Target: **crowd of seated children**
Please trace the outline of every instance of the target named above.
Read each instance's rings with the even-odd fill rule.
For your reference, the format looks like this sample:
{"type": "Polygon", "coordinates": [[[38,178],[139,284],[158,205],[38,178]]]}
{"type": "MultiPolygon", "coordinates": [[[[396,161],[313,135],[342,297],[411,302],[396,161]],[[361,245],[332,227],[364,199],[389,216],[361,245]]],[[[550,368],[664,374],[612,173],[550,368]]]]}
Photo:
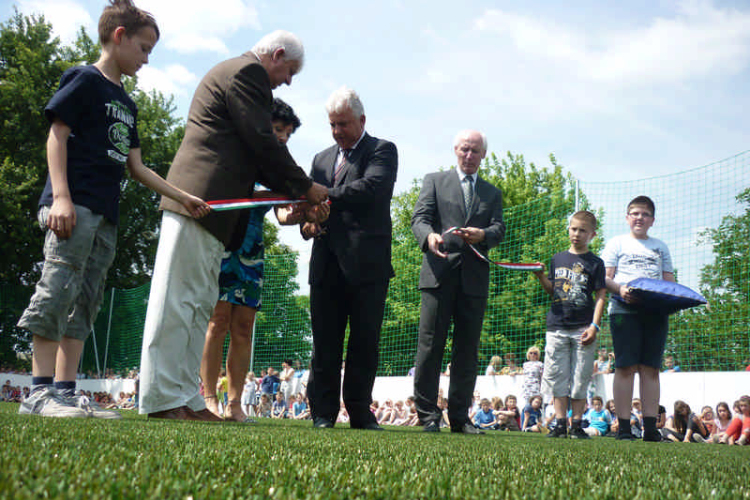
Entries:
{"type": "Polygon", "coordinates": [[[116,402],[115,407],[119,409],[135,409],[135,400],[134,393],[128,393],[121,391],[116,402]]]}
{"type": "Polygon", "coordinates": [[[12,386],[8,379],[0,391],[0,401],[7,402],[11,402],[20,403],[28,397],[30,392],[30,388],[27,385],[22,388],[19,386],[12,386]]]}
{"type": "Polygon", "coordinates": [[[409,410],[405,406],[403,400],[397,400],[393,407],[393,411],[391,413],[391,417],[390,421],[384,423],[388,425],[400,425],[404,421],[405,421],[409,410]]]}
{"type": "Polygon", "coordinates": [[[703,441],[708,438],[708,432],[703,423],[700,417],[693,413],[689,405],[683,401],[679,400],[674,403],[674,410],[672,415],[668,418],[664,428],[661,431],[663,436],[671,441],[680,442],[696,442],[703,441]],[[700,436],[700,438],[694,438],[694,436],[700,436]]]}
{"type": "Polygon", "coordinates": [[[414,426],[419,425],[419,421],[413,396],[409,396],[405,402],[402,400],[397,400],[395,405],[391,399],[387,399],[383,405],[379,406],[377,401],[374,401],[370,408],[374,415],[379,425],[408,426],[414,426]]]}
{"type": "Polygon", "coordinates": [[[735,402],[735,413],[727,427],[726,431],[720,434],[717,440],[718,443],[732,445],[736,444],[741,445],[746,445],[750,444],[750,396],[745,395],[735,402]]]}
{"type": "Polygon", "coordinates": [[[375,412],[375,417],[379,425],[385,425],[386,423],[390,422],[393,416],[394,409],[394,405],[392,399],[386,399],[383,405],[377,408],[375,412]]]}
{"type": "Polygon", "coordinates": [[[393,425],[406,426],[419,426],[419,420],[415,402],[414,396],[409,396],[405,402],[405,406],[406,412],[405,416],[402,420],[398,420],[393,423],[393,425]]]}

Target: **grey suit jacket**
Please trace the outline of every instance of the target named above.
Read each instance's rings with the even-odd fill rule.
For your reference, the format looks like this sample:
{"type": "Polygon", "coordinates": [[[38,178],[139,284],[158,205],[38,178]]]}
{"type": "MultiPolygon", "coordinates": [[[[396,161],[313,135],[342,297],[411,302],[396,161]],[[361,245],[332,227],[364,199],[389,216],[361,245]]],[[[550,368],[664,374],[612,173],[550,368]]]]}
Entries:
{"type": "Polygon", "coordinates": [[[467,215],[459,178],[455,169],[429,174],[425,178],[412,217],[412,230],[420,247],[424,253],[419,285],[420,289],[439,288],[444,272],[461,265],[461,284],[464,294],[476,296],[487,296],[489,285],[489,264],[477,257],[461,238],[455,235],[444,236],[444,250],[449,254],[447,258],[438,257],[429,251],[427,240],[430,233],[442,233],[453,226],[462,227],[477,227],[485,230],[485,240],[473,246],[486,256],[489,249],[497,245],[503,240],[505,233],[505,225],[503,219],[502,193],[498,188],[478,177],[477,178],[471,210],[467,215]]]}
{"type": "Polygon", "coordinates": [[[317,154],[314,159],[311,174],[314,181],[329,187],[331,210],[329,218],[323,225],[326,232],[314,240],[310,264],[309,281],[312,286],[323,280],[329,259],[336,259],[347,281],[353,284],[367,282],[388,281],[393,275],[391,260],[391,243],[392,227],[390,215],[390,205],[397,173],[398,160],[396,146],[392,143],[366,134],[351,154],[334,184],[334,168],[339,148],[335,145],[317,154]]]}
{"type": "MultiPolygon", "coordinates": [[[[295,197],[303,196],[312,183],[303,170],[297,165],[285,146],[279,143],[272,131],[271,118],[272,94],[268,74],[252,53],[247,53],[220,63],[209,71],[196,89],[190,108],[184,138],[169,170],[167,180],[176,186],[207,201],[249,197],[256,180],[276,191],[295,197]]],[[[247,211],[213,212],[198,221],[227,247],[236,231],[245,231],[247,211]]],[[[160,208],[189,215],[182,205],[164,196],[160,208]]]]}

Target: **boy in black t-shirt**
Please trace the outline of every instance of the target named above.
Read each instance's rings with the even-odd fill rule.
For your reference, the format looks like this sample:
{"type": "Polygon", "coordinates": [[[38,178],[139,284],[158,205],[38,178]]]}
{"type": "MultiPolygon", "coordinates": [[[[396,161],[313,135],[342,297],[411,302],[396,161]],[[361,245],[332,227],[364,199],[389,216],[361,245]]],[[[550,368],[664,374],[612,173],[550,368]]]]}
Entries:
{"type": "Polygon", "coordinates": [[[543,270],[534,273],[544,289],[553,299],[547,318],[547,326],[544,369],[542,383],[542,393],[553,395],[556,425],[547,437],[567,437],[567,415],[569,398],[572,410],[571,438],[590,438],[581,427],[582,416],[585,408],[587,388],[591,379],[596,351],[596,338],[604,308],[606,292],[604,262],[588,250],[588,245],[596,234],[597,218],[589,211],[578,211],[571,217],[568,232],[571,245],[567,251],[555,254],[551,260],[548,277],[543,270]]]}
{"type": "Polygon", "coordinates": [[[46,231],[44,247],[45,259],[41,277],[29,304],[17,325],[33,333],[32,393],[19,408],[19,413],[56,417],[80,417],[121,418],[117,412],[102,409],[84,397],[75,397],[76,373],[82,350],[102,301],[107,271],[114,260],[119,212],[120,183],[126,166],[132,178],[153,190],[178,201],[195,217],[206,215],[211,209],[204,201],[172,186],[143,164],[137,130],[137,107],[123,89],[121,75],[133,76],[144,65],[160,34],[153,16],[133,6],[132,0],[111,0],[99,19],[99,34],[102,50],[99,60],[92,65],[69,68],[62,76],[59,89],[46,106],[45,113],[51,124],[47,147],[49,173],[46,186],[40,198],[39,223],[46,231]]]}

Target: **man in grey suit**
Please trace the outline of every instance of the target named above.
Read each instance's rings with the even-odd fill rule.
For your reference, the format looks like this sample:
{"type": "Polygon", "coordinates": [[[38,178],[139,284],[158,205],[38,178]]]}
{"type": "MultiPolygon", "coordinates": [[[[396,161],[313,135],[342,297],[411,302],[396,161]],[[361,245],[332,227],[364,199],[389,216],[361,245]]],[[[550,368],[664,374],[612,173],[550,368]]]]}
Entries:
{"type": "Polygon", "coordinates": [[[469,434],[482,434],[469,422],[468,413],[476,380],[478,346],[489,289],[489,263],[473,253],[470,244],[483,255],[502,241],[506,230],[502,215],[502,195],[499,189],[479,177],[477,172],[487,150],[486,136],[478,131],[467,130],[459,133],[453,144],[459,168],[426,175],[412,218],[412,230],[424,254],[420,275],[421,306],[415,377],[415,401],[419,416],[426,432],[438,432],[441,412],[437,405],[438,390],[442,359],[451,319],[454,323],[448,408],[451,431],[469,434]],[[455,232],[445,234],[451,227],[459,227],[455,232]]]}
{"type": "Polygon", "coordinates": [[[315,236],[310,263],[310,302],[313,337],[313,349],[308,387],[313,425],[318,428],[333,428],[340,408],[342,352],[347,322],[349,330],[343,385],[343,398],[353,429],[381,430],[370,410],[372,390],[378,363],[379,338],[389,281],[393,274],[391,263],[391,232],[390,204],[397,172],[397,149],[393,143],[373,137],[365,132],[365,115],[361,101],[353,90],[343,87],[333,93],[326,104],[335,145],[317,154],[314,159],[311,174],[313,180],[328,187],[328,195],[331,202],[329,219],[323,224],[306,223],[302,228],[303,237],[315,236]]]}
{"type": "MultiPolygon", "coordinates": [[[[207,201],[247,197],[258,180],[274,190],[295,197],[305,196],[312,203],[322,202],[328,193],[326,188],[311,181],[273,134],[271,122],[272,89],[289,83],[302,66],[304,50],[298,38],[290,33],[278,30],[261,39],[250,52],[218,64],[202,79],[193,97],[183,140],[168,173],[167,179],[176,186],[207,201]]],[[[218,277],[221,258],[236,237],[241,241],[248,220],[236,211],[212,213],[198,222],[187,216],[184,208],[164,198],[160,206],[164,210],[144,330],[140,380],[140,412],[155,418],[190,420],[221,420],[208,411],[199,390],[199,370],[206,329],[218,296],[218,277]]]]}

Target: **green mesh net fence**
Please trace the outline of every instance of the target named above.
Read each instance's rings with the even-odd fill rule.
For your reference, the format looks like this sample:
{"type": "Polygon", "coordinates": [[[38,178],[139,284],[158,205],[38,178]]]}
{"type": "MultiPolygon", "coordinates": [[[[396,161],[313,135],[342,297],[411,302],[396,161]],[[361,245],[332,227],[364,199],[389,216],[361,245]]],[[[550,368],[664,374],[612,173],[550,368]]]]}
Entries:
{"type": "MultiPolygon", "coordinates": [[[[645,193],[656,203],[656,221],[649,234],[665,241],[671,251],[678,281],[704,294],[711,304],[672,315],[667,351],[685,371],[722,371],[744,369],[750,356],[750,151],[723,161],[672,175],[629,182],[592,183],[571,179],[557,190],[505,210],[507,233],[505,241],[490,252],[491,259],[514,262],[548,261],[553,254],[567,248],[567,218],[577,209],[592,209],[599,218],[599,232],[591,250],[599,254],[607,238],[629,231],[625,222],[626,204],[634,197],[645,193]]],[[[502,356],[504,365],[525,362],[527,348],[533,345],[543,347],[548,297],[530,273],[493,268],[489,300],[481,337],[479,369],[481,373],[494,355],[502,356]]],[[[311,342],[308,297],[297,295],[297,254],[267,256],[262,308],[257,317],[251,367],[257,372],[269,366],[279,367],[284,359],[298,360],[305,367],[309,361],[311,342]]],[[[418,331],[420,296],[417,286],[422,255],[408,229],[394,224],[393,250],[395,276],[391,282],[382,329],[378,376],[405,375],[413,365],[418,331]]],[[[149,286],[128,290],[108,290],[91,339],[87,342],[82,365],[86,370],[123,372],[139,366],[142,336],[149,286]]],[[[4,320],[18,317],[25,306],[31,290],[7,284],[0,289],[4,320]]],[[[598,344],[611,350],[608,322],[605,316],[598,344]]],[[[449,361],[450,338],[443,365],[449,361]]]]}

